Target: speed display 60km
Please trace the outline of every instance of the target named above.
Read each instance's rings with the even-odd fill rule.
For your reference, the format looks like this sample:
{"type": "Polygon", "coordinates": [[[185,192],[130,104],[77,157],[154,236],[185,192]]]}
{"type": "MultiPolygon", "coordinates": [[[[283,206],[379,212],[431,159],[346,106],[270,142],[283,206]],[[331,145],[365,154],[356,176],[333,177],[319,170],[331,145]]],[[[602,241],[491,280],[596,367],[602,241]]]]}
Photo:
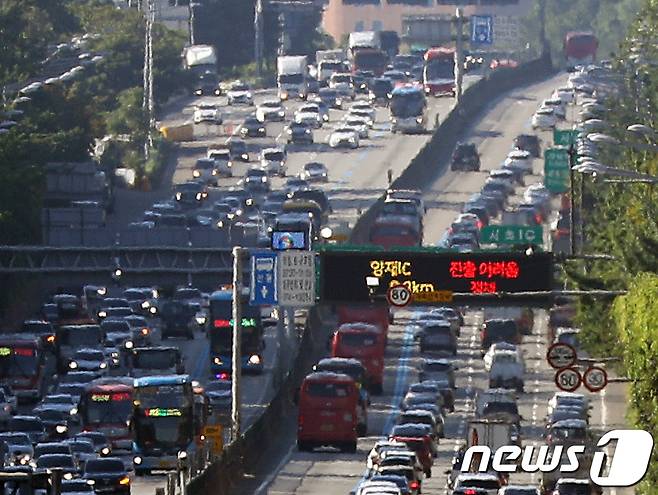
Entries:
{"type": "Polygon", "coordinates": [[[550,291],[552,287],[553,261],[552,253],[537,253],[530,255],[520,252],[435,253],[421,252],[327,252],[321,253],[321,300],[332,302],[362,302],[385,296],[390,286],[405,285],[412,293],[442,291],[451,291],[455,293],[478,294],[516,293],[530,291],[550,291]]]}

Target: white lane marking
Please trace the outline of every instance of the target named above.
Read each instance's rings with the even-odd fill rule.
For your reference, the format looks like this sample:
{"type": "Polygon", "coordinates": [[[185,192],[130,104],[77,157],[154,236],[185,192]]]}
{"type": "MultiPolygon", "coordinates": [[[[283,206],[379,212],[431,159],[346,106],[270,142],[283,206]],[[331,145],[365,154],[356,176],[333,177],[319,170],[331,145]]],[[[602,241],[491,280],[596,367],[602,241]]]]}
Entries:
{"type": "Polygon", "coordinates": [[[284,456],[273,472],[269,474],[267,478],[261,483],[255,491],[255,495],[260,495],[269,487],[279,474],[280,472],[289,461],[293,454],[295,448],[295,444],[293,444],[284,456]]]}

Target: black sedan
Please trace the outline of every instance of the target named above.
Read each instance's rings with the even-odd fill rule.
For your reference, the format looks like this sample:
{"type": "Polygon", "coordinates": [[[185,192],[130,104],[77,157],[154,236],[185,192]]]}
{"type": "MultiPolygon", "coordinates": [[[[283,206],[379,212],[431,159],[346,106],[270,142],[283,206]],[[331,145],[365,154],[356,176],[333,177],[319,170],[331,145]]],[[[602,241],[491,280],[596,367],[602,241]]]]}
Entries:
{"type": "Polygon", "coordinates": [[[119,457],[108,457],[90,460],[86,463],[83,477],[84,479],[93,481],[95,494],[125,494],[129,495],[131,491],[131,480],[123,462],[119,457]]]}
{"type": "Polygon", "coordinates": [[[287,139],[288,143],[296,143],[313,144],[313,133],[310,127],[306,124],[302,123],[292,122],[286,129],[287,139]]]}
{"type": "Polygon", "coordinates": [[[240,134],[243,138],[248,137],[266,137],[266,129],[265,124],[259,121],[254,117],[248,117],[243,123],[240,128],[240,134]]]}

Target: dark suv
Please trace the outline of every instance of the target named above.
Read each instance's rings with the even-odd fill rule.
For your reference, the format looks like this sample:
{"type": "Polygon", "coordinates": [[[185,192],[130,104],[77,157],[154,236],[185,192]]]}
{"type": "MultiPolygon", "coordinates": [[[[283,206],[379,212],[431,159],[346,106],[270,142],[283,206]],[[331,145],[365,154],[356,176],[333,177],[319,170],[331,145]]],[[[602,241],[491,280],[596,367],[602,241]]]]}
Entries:
{"type": "Polygon", "coordinates": [[[474,143],[459,143],[453,153],[451,163],[451,170],[480,171],[480,156],[474,143]]]}
{"type": "Polygon", "coordinates": [[[484,355],[492,344],[499,342],[506,342],[517,345],[521,343],[521,335],[518,327],[516,323],[513,319],[489,319],[482,323],[480,335],[481,341],[481,354],[484,355]]]}
{"type": "Polygon", "coordinates": [[[514,145],[517,149],[529,152],[532,156],[536,157],[540,157],[541,151],[539,138],[535,135],[531,135],[523,134],[517,136],[514,140],[514,145]]]}

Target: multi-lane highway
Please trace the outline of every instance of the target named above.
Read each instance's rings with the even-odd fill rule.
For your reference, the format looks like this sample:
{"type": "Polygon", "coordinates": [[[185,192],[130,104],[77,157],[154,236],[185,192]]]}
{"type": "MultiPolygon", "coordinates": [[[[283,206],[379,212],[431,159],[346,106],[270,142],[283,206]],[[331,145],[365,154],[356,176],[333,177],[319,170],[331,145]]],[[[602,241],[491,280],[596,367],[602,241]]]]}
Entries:
{"type": "MultiPolygon", "coordinates": [[[[326,143],[329,134],[350,107],[347,103],[344,110],[330,110],[330,121],[314,133],[315,145],[288,145],[288,177],[298,175],[305,163],[320,160],[329,169],[329,182],[322,186],[329,196],[334,212],[332,221],[345,220],[353,225],[361,211],[365,211],[383,192],[388,184],[387,170],[391,170],[394,178],[399,175],[429,138],[430,134],[407,135],[391,134],[388,109],[382,108],[377,109],[376,122],[368,139],[362,140],[360,148],[351,151],[333,150],[326,143]]],[[[220,125],[203,124],[195,126],[195,141],[182,143],[161,187],[137,200],[131,192],[124,192],[132,199],[123,203],[119,200],[114,220],[116,226],[141,218],[142,211],[156,201],[166,200],[171,197],[171,184],[181,183],[192,179],[192,170],[197,159],[205,156],[208,147],[225,142],[230,134],[235,133],[246,117],[254,112],[255,106],[238,105],[228,106],[225,97],[192,97],[176,103],[176,109],[165,116],[161,125],[175,125],[191,121],[195,105],[211,101],[220,107],[224,123],[220,125]]],[[[279,371],[281,346],[280,337],[273,327],[266,332],[265,371],[262,376],[246,376],[243,388],[243,410],[245,415],[243,429],[254,421],[274,391],[273,380],[279,371]]],[[[235,186],[249,168],[257,165],[258,152],[265,147],[285,144],[284,125],[292,119],[295,112],[304,102],[294,100],[286,102],[286,123],[270,122],[266,124],[267,138],[246,138],[251,159],[250,163],[237,162],[233,178],[223,179],[219,188],[210,188],[210,200],[219,197],[221,191],[235,186]]],[[[199,338],[192,342],[180,342],[188,369],[194,378],[204,382],[208,377],[208,340],[199,338]]],[[[434,98],[429,100],[428,122],[434,123],[437,116],[446,116],[453,104],[453,98],[434,98]]],[[[164,484],[164,476],[137,477],[132,490],[138,495],[151,494],[155,488],[164,484]]],[[[254,99],[256,105],[275,96],[276,90],[256,91],[254,99]]],[[[273,177],[272,190],[282,189],[286,179],[273,177]]],[[[476,76],[468,76],[467,85],[476,81],[476,76]]]]}
{"type": "MultiPolygon", "coordinates": [[[[406,310],[396,312],[396,324],[389,329],[384,394],[374,397],[369,412],[369,436],[359,439],[357,454],[340,454],[330,451],[298,452],[294,444],[296,438],[289,438],[287,444],[281,446],[279,464],[263,478],[255,492],[259,494],[281,495],[286,494],[318,494],[344,495],[353,490],[364,475],[366,456],[375,441],[388,434],[395,420],[399,404],[409,384],[416,381],[420,355],[414,339],[414,315],[420,308],[412,312],[406,310]]],[[[478,173],[447,171],[425,190],[425,201],[429,208],[425,221],[424,245],[434,245],[443,237],[445,230],[461,210],[462,203],[481,188],[490,170],[499,166],[506,156],[516,135],[530,131],[530,117],[544,99],[566,79],[561,75],[538,84],[516,90],[494,102],[467,134],[465,140],[476,142],[482,157],[482,171],[478,173]]],[[[446,417],[446,438],[441,440],[440,451],[432,470],[433,476],[423,481],[423,494],[444,494],[446,489],[446,474],[455,450],[463,443],[467,418],[472,417],[476,391],[488,388],[488,378],[480,354],[479,326],[483,320],[483,310],[475,308],[467,310],[456,359],[456,410],[446,417]]],[[[525,392],[520,395],[518,401],[522,422],[522,440],[525,445],[540,443],[548,401],[555,391],[554,372],[546,362],[547,338],[547,316],[544,310],[535,310],[535,324],[531,335],[525,336],[521,347],[526,363],[525,392]]],[[[611,384],[605,393],[590,397],[592,406],[590,425],[596,431],[624,424],[625,398],[623,385],[611,384]]],[[[511,474],[510,483],[540,483],[537,475],[511,474]]],[[[535,159],[533,175],[526,176],[526,184],[540,181],[541,161],[535,159]]],[[[551,143],[552,137],[547,133],[542,133],[543,143],[551,143]]]]}

